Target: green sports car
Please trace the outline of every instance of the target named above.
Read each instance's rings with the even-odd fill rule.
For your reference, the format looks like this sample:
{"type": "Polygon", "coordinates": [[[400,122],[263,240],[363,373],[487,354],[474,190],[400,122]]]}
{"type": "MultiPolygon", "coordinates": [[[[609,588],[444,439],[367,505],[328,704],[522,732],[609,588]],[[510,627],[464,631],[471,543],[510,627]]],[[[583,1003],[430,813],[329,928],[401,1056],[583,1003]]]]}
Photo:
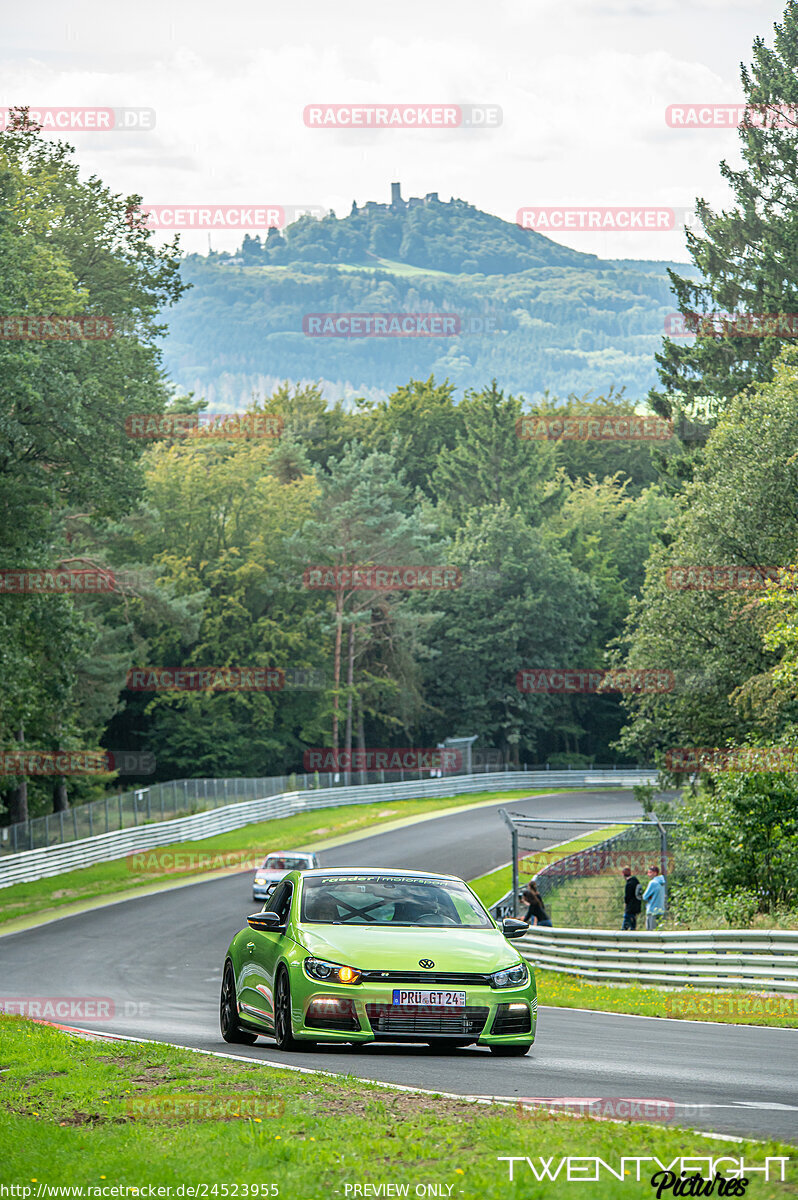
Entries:
{"type": "Polygon", "coordinates": [[[248,918],[248,926],[233,937],[224,962],[220,1009],[221,1034],[227,1042],[253,1044],[258,1035],[272,1036],[281,1050],[293,1050],[314,1043],[422,1042],[443,1049],[478,1043],[501,1055],[525,1055],[534,1040],[537,1008],[534,974],[507,939],[524,935],[528,925],[508,917],[499,928],[466,883],[456,877],[400,870],[322,868],[290,872],[274,889],[262,911],[248,918]]]}

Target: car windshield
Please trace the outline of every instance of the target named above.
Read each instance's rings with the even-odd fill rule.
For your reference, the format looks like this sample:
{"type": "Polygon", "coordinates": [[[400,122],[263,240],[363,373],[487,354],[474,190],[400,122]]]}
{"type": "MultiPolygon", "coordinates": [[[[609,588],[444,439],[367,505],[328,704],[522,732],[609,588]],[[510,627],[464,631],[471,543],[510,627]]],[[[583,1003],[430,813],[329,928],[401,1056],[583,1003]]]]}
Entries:
{"type": "Polygon", "coordinates": [[[330,924],[377,924],[389,926],[464,927],[491,927],[492,923],[479,902],[462,882],[407,876],[353,874],[349,876],[334,875],[306,877],[303,882],[301,920],[309,923],[330,924]]]}
{"type": "Polygon", "coordinates": [[[305,869],[308,865],[308,858],[301,856],[277,855],[271,855],[266,858],[262,869],[291,871],[305,869]]]}

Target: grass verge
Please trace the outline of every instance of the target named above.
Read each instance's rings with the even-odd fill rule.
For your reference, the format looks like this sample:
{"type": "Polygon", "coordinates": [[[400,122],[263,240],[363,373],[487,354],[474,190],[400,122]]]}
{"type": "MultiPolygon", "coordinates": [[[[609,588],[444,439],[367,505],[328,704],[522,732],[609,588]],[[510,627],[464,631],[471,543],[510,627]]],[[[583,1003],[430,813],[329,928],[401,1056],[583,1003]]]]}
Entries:
{"type": "Polygon", "coordinates": [[[593,982],[579,976],[535,969],[539,1004],[557,1007],[586,1009],[656,1017],[787,1028],[798,1028],[798,996],[746,991],[742,989],[711,990],[696,988],[659,988],[632,983],[624,985],[593,982]]]}
{"type": "MultiPolygon", "coordinates": [[[[84,1196],[102,1196],[101,1188],[119,1187],[118,1196],[149,1196],[152,1185],[171,1189],[171,1197],[190,1195],[185,1185],[207,1185],[197,1196],[281,1197],[285,1200],[307,1200],[403,1194],[452,1197],[456,1200],[524,1200],[533,1195],[559,1200],[574,1194],[562,1168],[556,1181],[537,1184],[525,1163],[515,1164],[515,1182],[509,1183],[506,1156],[550,1159],[550,1171],[564,1157],[592,1158],[617,1166],[620,1156],[655,1158],[666,1165],[676,1159],[730,1155],[761,1166],[767,1157],[787,1156],[786,1183],[768,1182],[756,1174],[746,1194],[764,1200],[798,1195],[795,1149],[776,1142],[727,1144],[665,1125],[606,1122],[537,1110],[516,1110],[397,1091],[349,1079],[295,1073],[246,1061],[225,1061],[157,1045],[93,1042],[15,1017],[0,1017],[3,1109],[0,1115],[0,1143],[4,1148],[0,1178],[29,1196],[50,1196],[46,1188],[75,1187],[84,1196]]],[[[580,1194],[616,1200],[655,1195],[648,1180],[657,1164],[649,1165],[639,1181],[605,1176],[591,1185],[580,1178],[580,1194]]],[[[475,1056],[474,1086],[478,1088],[479,1064],[475,1056]]],[[[728,1159],[718,1169],[729,1173],[728,1159]]]]}
{"type": "MultiPolygon", "coordinates": [[[[594,982],[578,976],[535,969],[539,1004],[555,1007],[576,1008],[656,1017],[787,1028],[798,1028],[798,996],[757,993],[735,989],[715,990],[692,988],[660,988],[635,984],[623,985],[594,982]]],[[[620,831],[621,827],[608,827],[570,840],[540,854],[527,856],[523,859],[524,874],[532,875],[545,864],[587,848],[620,831]]],[[[512,867],[508,865],[470,881],[470,885],[484,903],[491,906],[512,887],[512,867]]],[[[553,901],[563,889],[559,887],[545,902],[554,915],[560,915],[553,901]]],[[[616,898],[614,917],[622,907],[622,881],[616,898]]],[[[615,886],[616,880],[608,877],[601,882],[615,886]]],[[[566,924],[561,919],[554,924],[566,924]]]]}
{"type": "Polygon", "coordinates": [[[305,812],[284,818],[248,825],[228,833],[196,841],[183,842],[61,874],[57,876],[0,889],[0,926],[34,913],[48,914],[73,904],[169,882],[182,882],[221,870],[250,869],[271,849],[292,849],[343,836],[451,808],[464,807],[491,801],[551,793],[552,789],[531,788],[508,792],[483,792],[457,796],[350,805],[305,812]]]}

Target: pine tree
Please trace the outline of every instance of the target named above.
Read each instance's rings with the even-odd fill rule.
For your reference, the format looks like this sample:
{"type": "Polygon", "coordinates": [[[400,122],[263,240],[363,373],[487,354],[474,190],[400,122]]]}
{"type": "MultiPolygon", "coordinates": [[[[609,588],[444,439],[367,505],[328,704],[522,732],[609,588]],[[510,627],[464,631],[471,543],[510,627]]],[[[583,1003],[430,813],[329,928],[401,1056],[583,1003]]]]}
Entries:
{"type": "MultiPolygon", "coordinates": [[[[752,68],[740,64],[746,111],[740,130],[743,165],[738,171],[722,160],[719,170],[734,194],[734,205],[717,213],[701,198],[695,205],[704,233],[687,230],[687,246],[702,278],[691,280],[669,271],[680,311],[689,323],[690,314],[798,314],[798,1],[789,0],[781,23],[775,24],[775,45],[770,49],[761,37],[754,40],[752,68]]],[[[696,413],[711,401],[710,412],[717,416],[734,396],[756,381],[771,381],[777,356],[790,334],[778,328],[773,336],[740,335],[740,326],[714,318],[715,333],[700,321],[696,340],[666,340],[657,360],[662,386],[649,394],[653,407],[661,416],[696,413]]]]}

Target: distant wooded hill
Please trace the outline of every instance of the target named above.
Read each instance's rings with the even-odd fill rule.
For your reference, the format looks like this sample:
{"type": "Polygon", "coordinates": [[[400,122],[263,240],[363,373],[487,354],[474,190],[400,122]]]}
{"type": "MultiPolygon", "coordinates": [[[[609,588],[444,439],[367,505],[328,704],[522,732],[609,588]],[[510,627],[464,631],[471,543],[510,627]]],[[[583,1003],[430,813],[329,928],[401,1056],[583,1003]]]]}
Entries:
{"type": "Polygon", "coordinates": [[[238,254],[189,255],[183,262],[183,277],[194,286],[171,313],[165,349],[166,366],[180,386],[201,393],[217,406],[231,408],[285,379],[322,381],[329,398],[351,395],[383,396],[410,378],[447,378],[459,387],[480,387],[495,376],[505,388],[535,399],[547,391],[560,396],[625,388],[629,399],[642,398],[655,381],[654,356],[663,335],[666,315],[674,310],[665,261],[605,260],[558,245],[542,235],[483,212],[462,201],[440,202],[435,197],[393,205],[368,204],[342,219],[303,217],[282,232],[272,229],[264,239],[247,235],[238,254]],[[332,337],[307,334],[309,313],[413,313],[425,311],[457,314],[460,333],[441,337],[332,337]]]}

